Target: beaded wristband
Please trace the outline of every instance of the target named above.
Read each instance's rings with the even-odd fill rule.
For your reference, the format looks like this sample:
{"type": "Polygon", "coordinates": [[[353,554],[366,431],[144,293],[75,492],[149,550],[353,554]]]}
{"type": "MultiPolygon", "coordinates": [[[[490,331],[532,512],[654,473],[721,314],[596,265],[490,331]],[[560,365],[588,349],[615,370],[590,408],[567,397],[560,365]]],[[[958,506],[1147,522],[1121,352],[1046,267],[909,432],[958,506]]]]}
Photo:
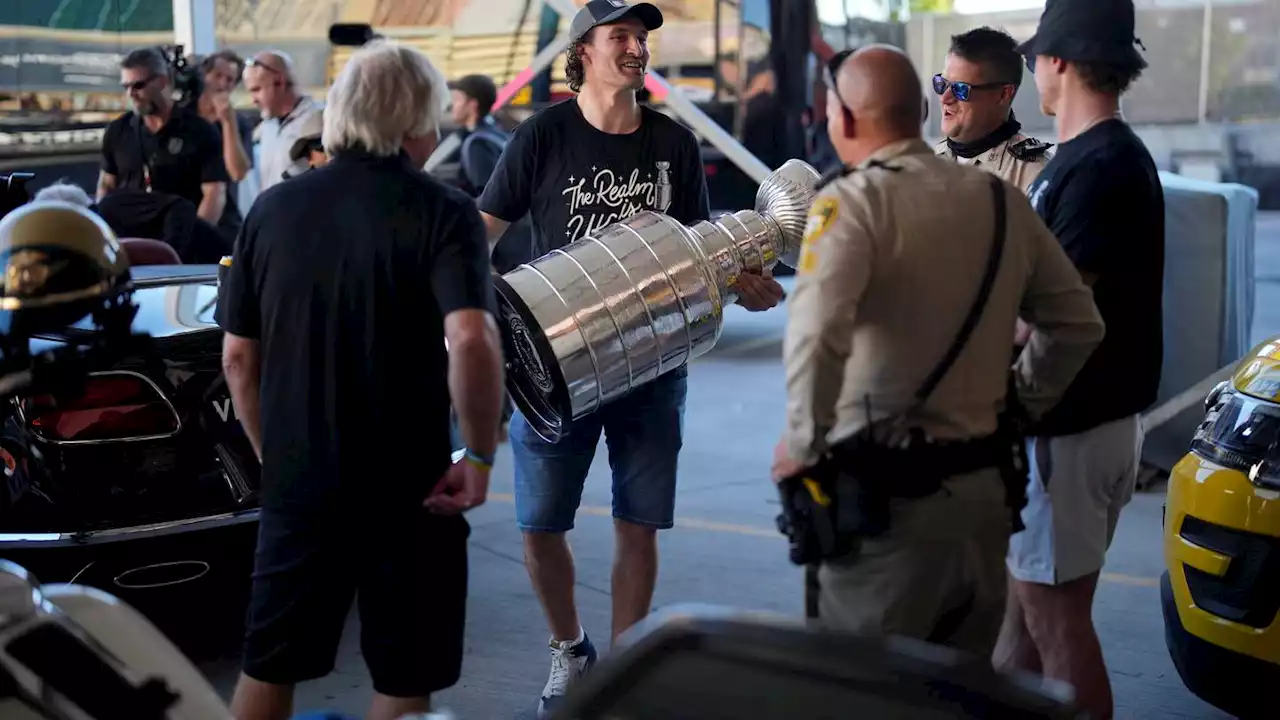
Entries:
{"type": "Polygon", "coordinates": [[[483,470],[492,470],[492,461],[482,456],[471,449],[467,449],[464,458],[468,462],[477,467],[483,470]]]}

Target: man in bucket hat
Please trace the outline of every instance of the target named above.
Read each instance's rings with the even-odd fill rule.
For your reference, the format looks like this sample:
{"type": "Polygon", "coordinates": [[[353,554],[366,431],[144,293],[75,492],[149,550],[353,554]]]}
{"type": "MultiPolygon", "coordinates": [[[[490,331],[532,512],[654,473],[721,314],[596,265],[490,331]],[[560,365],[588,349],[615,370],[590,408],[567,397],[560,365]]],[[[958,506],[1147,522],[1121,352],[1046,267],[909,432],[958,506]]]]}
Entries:
{"type": "Polygon", "coordinates": [[[1059,149],[1028,190],[1028,198],[1080,270],[1106,325],[1106,336],[1057,406],[1031,429],[1028,449],[1030,472],[1024,531],[1012,536],[1007,563],[1012,579],[1004,626],[994,658],[997,667],[1019,667],[1073,684],[1083,710],[1095,718],[1111,718],[1113,703],[1109,680],[1090,612],[1096,585],[1120,512],[1133,495],[1143,439],[1140,414],[1154,403],[1161,375],[1164,203],[1159,174],[1148,150],[1121,117],[1119,99],[1147,65],[1135,47],[1135,10],[1132,0],[1048,0],[1036,34],[1018,48],[1034,73],[1043,111],[1056,119],[1059,149]]]}

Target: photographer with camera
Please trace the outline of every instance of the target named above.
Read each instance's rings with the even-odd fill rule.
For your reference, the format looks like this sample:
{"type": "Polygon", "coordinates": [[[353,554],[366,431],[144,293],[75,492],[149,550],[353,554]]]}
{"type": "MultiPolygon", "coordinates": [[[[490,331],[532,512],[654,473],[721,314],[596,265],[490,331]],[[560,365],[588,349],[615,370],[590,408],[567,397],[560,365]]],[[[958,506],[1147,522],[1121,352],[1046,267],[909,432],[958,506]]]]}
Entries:
{"type": "MultiPolygon", "coordinates": [[[[102,148],[102,164],[97,192],[99,202],[112,191],[128,190],[177,196],[196,205],[199,218],[215,226],[219,224],[227,202],[227,185],[230,180],[222,157],[222,144],[217,132],[186,103],[179,105],[172,96],[173,79],[169,60],[159,48],[144,48],[130,52],[121,63],[121,83],[134,109],[110,123],[105,130],[102,148]]],[[[183,100],[191,101],[191,94],[187,91],[183,100]]]]}

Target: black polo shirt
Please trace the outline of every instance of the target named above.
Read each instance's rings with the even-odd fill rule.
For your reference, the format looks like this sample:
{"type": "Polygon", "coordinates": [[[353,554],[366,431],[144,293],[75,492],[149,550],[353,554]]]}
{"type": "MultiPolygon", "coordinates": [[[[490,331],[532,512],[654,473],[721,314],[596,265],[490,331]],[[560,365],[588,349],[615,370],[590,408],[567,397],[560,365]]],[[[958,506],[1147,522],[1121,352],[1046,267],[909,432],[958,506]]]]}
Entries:
{"type": "Polygon", "coordinates": [[[442,319],[458,309],[495,309],[484,225],[472,199],[412,166],[406,155],[386,158],[348,152],[338,154],[330,164],[271,187],[257,197],[247,216],[220,297],[219,322],[228,333],[260,340],[263,444],[263,506],[277,511],[312,512],[342,507],[390,512],[418,507],[450,463],[450,401],[442,319]]]}
{"type": "Polygon", "coordinates": [[[105,130],[102,148],[102,171],[117,177],[117,187],[147,190],[144,168],[149,171],[152,191],[177,195],[199,206],[203,198],[201,184],[211,182],[230,182],[222,157],[220,135],[210,124],[193,111],[175,107],[169,121],[153,134],[135,113],[130,111],[110,123],[105,130]]]}

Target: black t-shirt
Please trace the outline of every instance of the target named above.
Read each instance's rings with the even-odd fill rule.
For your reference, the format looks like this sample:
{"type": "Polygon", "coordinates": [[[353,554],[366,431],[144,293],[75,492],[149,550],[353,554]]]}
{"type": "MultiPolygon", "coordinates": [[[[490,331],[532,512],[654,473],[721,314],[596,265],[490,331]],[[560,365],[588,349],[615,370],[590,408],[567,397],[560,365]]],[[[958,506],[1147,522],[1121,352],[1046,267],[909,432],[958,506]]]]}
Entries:
{"type": "Polygon", "coordinates": [[[512,223],[529,213],[533,224],[533,253],[536,258],[647,209],[663,212],[688,226],[711,217],[706,182],[698,141],[690,130],[659,112],[645,107],[639,129],[631,134],[609,134],[596,129],[583,116],[576,99],[569,99],[539,112],[517,127],[477,204],[482,212],[512,223]]]}
{"type": "Polygon", "coordinates": [[[1086,279],[1094,276],[1093,297],[1106,327],[1104,338],[1057,406],[1044,417],[1035,432],[1042,435],[1076,434],[1108,422],[1143,412],[1156,401],[1163,358],[1162,307],[1165,223],[1163,190],[1155,163],[1143,143],[1123,120],[1104,121],[1061,145],[1028,191],[1029,200],[1086,279]]]}
{"type": "Polygon", "coordinates": [[[418,507],[450,463],[450,404],[442,318],[462,308],[495,309],[484,227],[472,199],[412,167],[407,155],[385,158],[344,151],[328,165],[266,189],[251,207],[220,295],[219,322],[228,333],[260,340],[264,507],[280,510],[316,511],[344,506],[367,510],[418,507]]]}
{"type": "Polygon", "coordinates": [[[193,110],[175,107],[169,121],[154,134],[147,129],[141,118],[131,111],[112,121],[105,130],[102,148],[102,171],[117,177],[117,187],[147,190],[144,167],[150,172],[151,191],[173,194],[188,200],[198,207],[203,199],[202,184],[208,182],[230,182],[222,157],[220,134],[193,110]]]}

